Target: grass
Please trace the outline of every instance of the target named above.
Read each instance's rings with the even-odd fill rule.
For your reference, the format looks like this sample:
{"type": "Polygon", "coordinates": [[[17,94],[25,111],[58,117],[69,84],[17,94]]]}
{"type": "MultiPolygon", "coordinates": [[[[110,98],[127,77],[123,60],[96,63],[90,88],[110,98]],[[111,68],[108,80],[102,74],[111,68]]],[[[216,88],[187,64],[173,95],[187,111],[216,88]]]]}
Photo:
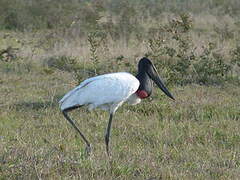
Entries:
{"type": "Polygon", "coordinates": [[[108,118],[108,113],[98,110],[94,112],[88,112],[83,108],[70,113],[89,139],[93,146],[93,152],[88,159],[84,154],[84,145],[76,132],[64,118],[60,112],[57,102],[65,93],[73,87],[74,81],[68,72],[56,71],[47,75],[42,66],[31,65],[31,72],[23,68],[16,70],[14,65],[7,67],[1,63],[0,74],[1,79],[0,116],[0,179],[136,179],[237,179],[240,175],[240,127],[239,123],[240,117],[240,87],[227,84],[223,86],[210,86],[190,85],[182,87],[175,86],[171,88],[171,92],[175,95],[176,101],[172,101],[163,95],[156,87],[152,99],[143,101],[140,105],[134,106],[125,105],[119,109],[114,118],[110,146],[113,158],[109,159],[105,153],[104,132],[108,118]]]}
{"type": "MultiPolygon", "coordinates": [[[[177,179],[239,179],[240,175],[240,103],[239,68],[237,64],[233,65],[232,80],[227,78],[208,86],[204,86],[192,83],[181,86],[176,86],[176,81],[180,79],[174,71],[175,83],[169,83],[170,90],[176,99],[176,102],[171,100],[155,87],[153,96],[136,106],[123,105],[114,116],[110,145],[112,159],[108,158],[105,152],[104,133],[107,124],[109,113],[98,110],[90,112],[83,108],[73,111],[71,115],[93,146],[93,153],[87,158],[84,153],[85,146],[77,133],[65,119],[59,109],[58,102],[64,94],[74,87],[85,78],[94,74],[94,66],[100,74],[108,72],[123,71],[135,72],[137,61],[143,56],[151,52],[148,39],[138,40],[134,37],[130,37],[128,47],[124,45],[124,40],[115,41],[107,38],[98,46],[94,47],[89,45],[87,37],[80,37],[73,33],[73,37],[61,36],[61,30],[54,29],[49,31],[23,32],[0,31],[0,51],[9,47],[18,48],[13,52],[14,58],[7,61],[6,56],[0,57],[0,179],[96,179],[100,180],[113,179],[131,179],[144,180],[177,179]],[[94,60],[100,60],[96,64],[94,60]]],[[[186,51],[196,48],[196,57],[199,58],[205,48],[211,41],[216,45],[213,55],[219,52],[225,63],[229,63],[233,59],[239,61],[239,51],[236,47],[239,37],[237,33],[239,29],[237,25],[238,19],[207,14],[193,15],[194,30],[190,33],[194,46],[190,47],[186,51]],[[233,49],[236,52],[234,56],[230,53],[233,49]],[[235,35],[233,39],[230,35],[232,31],[235,35]],[[219,22],[220,17],[224,21],[219,22]]],[[[152,58],[164,80],[170,77],[165,67],[161,63],[167,58],[171,64],[174,59],[165,53],[158,60],[152,58]]],[[[160,46],[176,48],[176,41],[164,42],[160,46]]],[[[146,22],[146,28],[157,25],[154,19],[153,22],[146,22]]],[[[171,15],[167,15],[161,20],[167,22],[171,15]]],[[[206,56],[206,62],[211,61],[211,56],[206,56]]],[[[183,58],[175,57],[180,60],[183,58]]]]}

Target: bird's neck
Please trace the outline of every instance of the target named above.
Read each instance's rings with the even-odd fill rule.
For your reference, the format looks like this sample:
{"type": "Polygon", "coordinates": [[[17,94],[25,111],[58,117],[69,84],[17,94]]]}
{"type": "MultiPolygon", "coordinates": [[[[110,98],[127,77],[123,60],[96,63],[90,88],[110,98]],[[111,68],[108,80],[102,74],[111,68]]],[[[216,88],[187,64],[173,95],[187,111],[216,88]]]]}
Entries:
{"type": "Polygon", "coordinates": [[[139,80],[140,84],[140,85],[137,91],[136,90],[136,94],[137,94],[139,98],[142,98],[140,99],[146,98],[150,96],[152,92],[152,82],[147,73],[145,72],[141,72],[141,71],[137,74],[136,78],[139,80]]]}

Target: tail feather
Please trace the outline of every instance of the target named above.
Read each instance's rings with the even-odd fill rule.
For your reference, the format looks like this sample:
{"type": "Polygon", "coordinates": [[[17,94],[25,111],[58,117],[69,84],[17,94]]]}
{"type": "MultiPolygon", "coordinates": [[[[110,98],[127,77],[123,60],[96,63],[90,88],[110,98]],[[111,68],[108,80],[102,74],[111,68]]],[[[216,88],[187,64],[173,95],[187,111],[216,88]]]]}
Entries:
{"type": "Polygon", "coordinates": [[[78,106],[83,105],[78,102],[79,98],[80,97],[77,97],[78,92],[77,94],[76,91],[78,89],[74,89],[69,92],[59,101],[60,107],[62,111],[66,109],[71,107],[78,106]]]}

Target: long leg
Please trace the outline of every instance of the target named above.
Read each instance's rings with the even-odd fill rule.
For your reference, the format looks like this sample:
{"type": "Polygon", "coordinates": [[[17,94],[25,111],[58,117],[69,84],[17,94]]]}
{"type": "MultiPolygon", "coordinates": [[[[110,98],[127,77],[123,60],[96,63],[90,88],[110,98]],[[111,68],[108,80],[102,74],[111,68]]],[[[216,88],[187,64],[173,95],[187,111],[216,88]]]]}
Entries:
{"type": "Polygon", "coordinates": [[[106,147],[106,151],[109,157],[109,140],[111,128],[112,121],[113,115],[111,112],[107,127],[105,135],[105,141],[106,147]]]}
{"type": "Polygon", "coordinates": [[[86,144],[87,145],[86,149],[87,153],[90,153],[91,149],[90,143],[89,142],[81,132],[75,124],[74,121],[71,120],[67,113],[68,112],[71,110],[75,109],[76,108],[78,107],[73,107],[75,108],[70,108],[62,111],[62,112],[64,116],[70,123],[75,129],[75,131],[76,129],[86,144]]]}

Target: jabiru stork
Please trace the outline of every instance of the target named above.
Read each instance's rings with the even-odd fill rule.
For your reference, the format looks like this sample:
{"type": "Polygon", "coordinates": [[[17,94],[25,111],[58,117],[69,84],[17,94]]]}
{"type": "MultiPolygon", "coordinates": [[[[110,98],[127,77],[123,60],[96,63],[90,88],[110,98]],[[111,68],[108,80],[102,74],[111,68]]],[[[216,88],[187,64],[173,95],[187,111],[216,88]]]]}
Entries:
{"type": "Polygon", "coordinates": [[[134,105],[140,103],[142,99],[148,98],[152,92],[152,81],[169,97],[174,100],[174,98],[168,90],[160,78],[156,69],[152,62],[148,58],[144,57],[138,62],[138,73],[136,77],[129,73],[125,72],[112,73],[101,75],[84,80],[82,83],[67,93],[59,102],[61,110],[64,116],[69,122],[77,131],[86,144],[86,152],[90,154],[91,146],[89,142],[83,134],[75,124],[73,120],[68,116],[68,112],[77,108],[81,107],[86,105],[90,111],[95,108],[99,108],[108,111],[110,115],[107,127],[106,126],[105,136],[106,152],[109,156],[109,140],[113,116],[116,111],[124,102],[128,102],[129,104],[134,105]]]}

